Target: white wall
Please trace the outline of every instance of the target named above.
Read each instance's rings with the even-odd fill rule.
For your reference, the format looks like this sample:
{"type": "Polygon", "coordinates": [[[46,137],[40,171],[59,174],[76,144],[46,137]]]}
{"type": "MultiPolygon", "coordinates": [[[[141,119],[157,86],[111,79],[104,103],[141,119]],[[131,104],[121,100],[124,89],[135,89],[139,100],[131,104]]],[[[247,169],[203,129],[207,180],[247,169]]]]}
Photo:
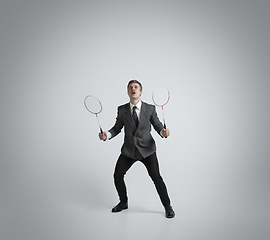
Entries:
{"type": "MultiPolygon", "coordinates": [[[[106,130],[114,125],[117,106],[127,102],[126,86],[129,79],[137,79],[143,83],[143,100],[150,103],[153,89],[158,85],[165,85],[171,90],[171,100],[165,109],[167,123],[172,135],[167,139],[161,139],[153,132],[157,144],[161,171],[176,209],[191,218],[226,223],[234,219],[235,224],[255,225],[256,231],[249,228],[249,236],[256,236],[258,228],[262,234],[267,234],[265,222],[269,219],[269,84],[269,1],[238,1],[35,1],[2,1],[0,5],[1,53],[0,59],[1,73],[0,103],[1,107],[1,156],[0,178],[2,227],[1,234],[7,239],[16,238],[33,225],[39,232],[45,231],[42,224],[62,228],[52,221],[48,223],[51,218],[60,220],[61,207],[65,202],[87,205],[91,208],[105,207],[109,209],[118,202],[112,178],[115,163],[120,152],[123,134],[109,142],[98,141],[98,128],[95,118],[84,109],[83,100],[86,95],[95,94],[103,103],[104,109],[100,116],[101,125],[106,130]]],[[[131,202],[138,205],[148,202],[161,207],[151,182],[142,166],[136,164],[127,177],[131,202]]],[[[47,239],[54,238],[54,232],[46,234],[47,239]]],[[[67,212],[64,218],[72,218],[67,212]]],[[[159,108],[157,113],[162,116],[159,108]]]]}

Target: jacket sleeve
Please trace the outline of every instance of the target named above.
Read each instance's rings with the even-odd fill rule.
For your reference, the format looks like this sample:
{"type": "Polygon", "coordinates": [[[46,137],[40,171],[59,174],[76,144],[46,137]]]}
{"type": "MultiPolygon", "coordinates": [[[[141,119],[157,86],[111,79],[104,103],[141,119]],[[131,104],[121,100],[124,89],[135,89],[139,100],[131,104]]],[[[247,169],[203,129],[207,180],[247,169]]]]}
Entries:
{"type": "Polygon", "coordinates": [[[115,124],[109,131],[111,134],[111,138],[109,139],[111,139],[118,135],[121,131],[121,128],[122,130],[124,124],[121,118],[120,109],[120,107],[118,107],[118,111],[116,120],[115,124]]]}
{"type": "Polygon", "coordinates": [[[160,121],[157,115],[155,106],[153,106],[153,110],[151,116],[150,121],[156,132],[162,137],[164,137],[161,134],[161,130],[163,129],[163,125],[160,121]]]}

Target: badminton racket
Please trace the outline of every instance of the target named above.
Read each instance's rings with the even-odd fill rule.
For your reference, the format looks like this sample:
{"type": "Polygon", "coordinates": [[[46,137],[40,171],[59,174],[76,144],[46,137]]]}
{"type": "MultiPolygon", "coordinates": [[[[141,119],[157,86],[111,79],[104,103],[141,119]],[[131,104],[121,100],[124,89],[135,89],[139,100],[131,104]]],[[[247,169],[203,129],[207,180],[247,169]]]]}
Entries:
{"type": "Polygon", "coordinates": [[[96,97],[92,95],[87,95],[89,96],[86,96],[84,100],[84,104],[87,110],[91,113],[96,115],[96,117],[100,130],[101,133],[103,133],[103,131],[100,124],[98,117],[98,114],[101,113],[102,109],[102,105],[100,101],[96,97]]]}
{"type": "Polygon", "coordinates": [[[157,107],[161,107],[162,108],[163,122],[164,129],[166,129],[166,125],[164,111],[164,106],[169,102],[170,98],[170,94],[169,90],[166,87],[162,86],[158,86],[153,92],[152,97],[153,102],[157,107]]]}

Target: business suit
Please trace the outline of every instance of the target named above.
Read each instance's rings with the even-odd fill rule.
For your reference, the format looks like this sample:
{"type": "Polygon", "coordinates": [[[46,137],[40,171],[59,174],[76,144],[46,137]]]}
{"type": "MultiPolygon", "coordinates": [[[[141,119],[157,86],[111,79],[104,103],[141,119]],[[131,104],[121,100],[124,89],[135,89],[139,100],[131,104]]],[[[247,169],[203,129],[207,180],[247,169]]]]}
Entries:
{"type": "Polygon", "coordinates": [[[123,145],[121,149],[121,153],[116,164],[114,175],[114,181],[119,196],[120,202],[127,202],[128,200],[126,188],[124,181],[124,176],[130,167],[137,161],[141,161],[146,166],[148,173],[155,185],[162,203],[165,208],[170,205],[170,201],[165,184],[160,174],[159,170],[158,161],[156,155],[156,147],[155,142],[150,132],[152,125],[159,135],[164,126],[159,120],[154,106],[141,101],[140,119],[138,127],[136,125],[132,117],[131,112],[130,103],[128,103],[118,107],[118,112],[115,125],[110,129],[111,139],[120,133],[122,128],[124,127],[125,136],[123,145]]]}

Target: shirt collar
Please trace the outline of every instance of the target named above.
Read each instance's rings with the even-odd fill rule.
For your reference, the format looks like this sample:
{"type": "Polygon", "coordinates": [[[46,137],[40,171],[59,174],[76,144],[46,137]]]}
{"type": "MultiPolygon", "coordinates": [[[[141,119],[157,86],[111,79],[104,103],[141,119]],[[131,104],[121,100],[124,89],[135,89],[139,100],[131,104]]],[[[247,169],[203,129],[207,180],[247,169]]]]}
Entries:
{"type": "Polygon", "coordinates": [[[136,106],[139,111],[141,108],[142,103],[141,100],[135,105],[134,106],[131,102],[130,105],[131,110],[133,110],[133,107],[136,106]]]}

